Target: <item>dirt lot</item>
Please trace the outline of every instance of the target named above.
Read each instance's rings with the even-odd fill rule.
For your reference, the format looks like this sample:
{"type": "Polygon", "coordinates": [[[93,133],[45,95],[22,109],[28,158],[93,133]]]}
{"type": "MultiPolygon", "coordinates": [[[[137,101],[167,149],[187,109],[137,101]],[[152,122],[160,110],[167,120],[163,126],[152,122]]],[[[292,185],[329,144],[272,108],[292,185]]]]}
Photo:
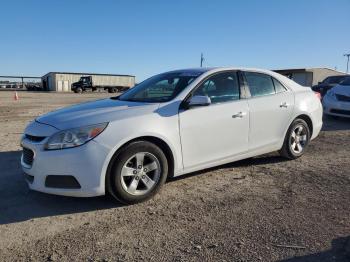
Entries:
{"type": "Polygon", "coordinates": [[[241,161],[169,181],[155,198],[145,203],[132,206],[122,206],[105,197],[82,199],[55,196],[29,191],[21,173],[19,140],[26,124],[40,114],[75,103],[106,97],[110,94],[64,94],[19,92],[20,101],[13,101],[13,92],[1,91],[0,98],[0,261],[73,261],[77,260],[94,261],[245,261],[350,261],[350,121],[342,119],[336,120],[325,118],[324,129],[318,138],[312,142],[305,156],[295,161],[286,161],[274,154],[241,161]]]}

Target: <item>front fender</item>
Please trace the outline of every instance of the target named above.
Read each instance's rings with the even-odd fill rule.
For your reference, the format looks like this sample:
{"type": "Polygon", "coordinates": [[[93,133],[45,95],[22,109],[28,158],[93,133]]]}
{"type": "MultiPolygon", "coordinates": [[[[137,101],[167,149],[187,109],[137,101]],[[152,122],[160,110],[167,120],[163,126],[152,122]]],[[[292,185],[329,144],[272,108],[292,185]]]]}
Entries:
{"type": "Polygon", "coordinates": [[[174,176],[175,176],[181,173],[183,169],[180,138],[178,126],[178,114],[171,117],[163,118],[159,119],[159,116],[153,114],[146,117],[145,116],[138,118],[126,119],[122,121],[117,121],[110,123],[104,132],[93,140],[107,148],[108,148],[109,152],[104,162],[100,176],[101,182],[100,180],[101,185],[105,183],[106,176],[109,164],[116,152],[127,143],[133,140],[144,137],[153,137],[164,141],[168,146],[173,154],[174,162],[174,176]],[[148,121],[147,125],[142,125],[142,121],[148,121]],[[142,130],[143,126],[148,129],[142,130]],[[135,122],[140,124],[135,126],[135,122]]]}

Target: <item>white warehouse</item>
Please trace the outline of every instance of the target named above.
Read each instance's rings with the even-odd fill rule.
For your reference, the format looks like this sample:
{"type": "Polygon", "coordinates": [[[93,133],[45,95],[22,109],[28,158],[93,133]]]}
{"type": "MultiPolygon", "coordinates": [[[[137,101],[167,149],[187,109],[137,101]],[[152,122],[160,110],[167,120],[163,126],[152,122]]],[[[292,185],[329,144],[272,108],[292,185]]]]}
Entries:
{"type": "Polygon", "coordinates": [[[67,92],[71,92],[71,88],[72,84],[79,81],[81,77],[86,76],[91,76],[93,79],[95,85],[108,86],[118,86],[128,88],[132,88],[135,84],[135,76],[129,75],[104,74],[90,73],[82,73],[60,72],[50,72],[41,77],[42,82],[43,90],[48,91],[67,92]]]}

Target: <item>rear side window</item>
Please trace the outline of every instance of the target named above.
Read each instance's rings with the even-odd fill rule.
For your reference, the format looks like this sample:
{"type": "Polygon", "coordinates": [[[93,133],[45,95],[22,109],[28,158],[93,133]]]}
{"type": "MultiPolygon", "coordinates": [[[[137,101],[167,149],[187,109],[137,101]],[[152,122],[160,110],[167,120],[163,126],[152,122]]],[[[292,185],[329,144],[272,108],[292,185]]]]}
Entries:
{"type": "Polygon", "coordinates": [[[252,97],[256,97],[268,95],[275,94],[275,90],[273,82],[271,77],[267,75],[259,73],[247,72],[245,72],[245,75],[248,86],[252,97]]]}
{"type": "Polygon", "coordinates": [[[278,93],[285,92],[286,90],[286,89],[279,81],[274,78],[273,79],[272,77],[275,88],[276,93],[278,93]]]}

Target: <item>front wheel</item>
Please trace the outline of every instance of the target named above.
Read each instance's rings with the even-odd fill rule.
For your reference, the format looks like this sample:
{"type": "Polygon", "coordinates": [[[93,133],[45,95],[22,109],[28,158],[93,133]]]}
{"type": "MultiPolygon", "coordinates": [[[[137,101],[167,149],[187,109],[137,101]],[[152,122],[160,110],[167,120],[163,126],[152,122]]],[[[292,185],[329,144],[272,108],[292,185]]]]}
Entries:
{"type": "Polygon", "coordinates": [[[168,164],[167,159],[162,150],[154,144],[146,141],[136,141],[124,147],[115,159],[112,164],[107,183],[107,189],[112,196],[123,203],[130,204],[138,203],[149,199],[155,195],[158,192],[165,181],[168,173],[168,164]]]}
{"type": "Polygon", "coordinates": [[[295,119],[291,125],[288,130],[284,141],[283,146],[279,152],[281,156],[285,157],[289,159],[295,159],[303,155],[307,146],[308,146],[310,139],[310,130],[308,125],[304,120],[300,119],[295,119]]]}

